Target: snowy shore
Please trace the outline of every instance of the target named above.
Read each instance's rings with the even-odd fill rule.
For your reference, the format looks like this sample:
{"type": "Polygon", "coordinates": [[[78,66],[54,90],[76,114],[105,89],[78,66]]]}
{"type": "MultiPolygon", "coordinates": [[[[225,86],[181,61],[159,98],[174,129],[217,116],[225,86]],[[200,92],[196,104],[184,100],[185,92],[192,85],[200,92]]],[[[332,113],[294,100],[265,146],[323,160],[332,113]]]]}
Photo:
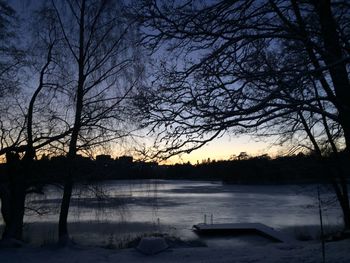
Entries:
{"type": "MultiPolygon", "coordinates": [[[[321,244],[313,241],[307,242],[298,242],[294,244],[272,243],[260,246],[240,246],[229,248],[214,248],[208,247],[186,248],[169,249],[153,256],[147,256],[140,253],[135,249],[109,249],[77,246],[61,248],[51,247],[35,248],[31,247],[13,248],[4,248],[0,249],[0,263],[65,263],[71,262],[76,263],[89,263],[102,262],[106,263],[113,262],[126,262],[130,263],[137,262],[141,262],[145,263],[150,262],[185,262],[189,263],[194,262],[205,262],[203,263],[216,262],[224,263],[233,262],[291,262],[295,263],[304,262],[322,262],[321,244]]],[[[326,243],[326,262],[342,263],[350,262],[350,239],[339,241],[326,243]]]]}

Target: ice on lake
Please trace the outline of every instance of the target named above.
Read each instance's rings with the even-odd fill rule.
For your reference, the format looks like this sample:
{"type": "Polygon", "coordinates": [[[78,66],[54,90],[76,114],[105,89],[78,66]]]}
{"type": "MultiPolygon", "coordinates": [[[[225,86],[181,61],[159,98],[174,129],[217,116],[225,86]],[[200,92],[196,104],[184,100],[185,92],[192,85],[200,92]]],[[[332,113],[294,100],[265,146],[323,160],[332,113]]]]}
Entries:
{"type": "MultiPolygon", "coordinates": [[[[69,220],[69,227],[73,238],[81,243],[99,244],[109,242],[117,242],[130,239],[143,233],[161,232],[187,239],[197,238],[190,228],[195,224],[201,223],[206,219],[209,224],[212,219],[216,223],[251,223],[258,222],[283,231],[289,231],[293,229],[319,226],[319,215],[316,185],[227,185],[217,181],[152,180],[122,180],[118,181],[108,181],[95,185],[77,187],[72,198],[69,220]]],[[[57,233],[56,229],[61,195],[61,190],[50,186],[46,191],[44,196],[29,196],[27,205],[41,209],[46,215],[40,216],[29,210],[25,218],[25,226],[30,233],[29,242],[38,243],[55,241],[57,233]]],[[[325,226],[338,225],[342,223],[340,211],[331,188],[327,189],[322,187],[322,209],[325,226]]],[[[245,239],[235,240],[236,244],[243,244],[247,242],[254,242],[249,236],[245,239]]]]}

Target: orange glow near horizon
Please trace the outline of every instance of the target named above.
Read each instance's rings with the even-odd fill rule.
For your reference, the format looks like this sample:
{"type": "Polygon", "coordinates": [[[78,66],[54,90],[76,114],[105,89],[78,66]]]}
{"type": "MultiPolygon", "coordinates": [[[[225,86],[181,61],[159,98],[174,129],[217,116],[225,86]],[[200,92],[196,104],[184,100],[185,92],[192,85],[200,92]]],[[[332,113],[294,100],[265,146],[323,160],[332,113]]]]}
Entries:
{"type": "Polygon", "coordinates": [[[211,160],[226,160],[230,159],[234,155],[238,156],[241,152],[245,152],[251,156],[257,156],[265,154],[275,157],[280,152],[277,146],[271,147],[272,141],[258,141],[254,140],[247,136],[242,136],[234,138],[231,136],[224,136],[223,138],[216,139],[199,149],[194,151],[189,154],[183,154],[180,156],[175,156],[171,158],[164,162],[164,164],[186,163],[189,162],[192,164],[200,163],[204,160],[208,160],[208,158],[211,160]]]}
{"type": "MultiPolygon", "coordinates": [[[[190,153],[172,157],[160,163],[161,164],[168,164],[170,165],[178,163],[185,163],[189,162],[192,164],[200,163],[204,160],[228,160],[234,155],[238,156],[241,152],[245,152],[251,156],[257,156],[267,154],[273,157],[281,154],[281,149],[276,146],[271,147],[272,141],[266,139],[265,141],[261,140],[257,141],[248,136],[243,136],[235,137],[226,135],[220,138],[215,139],[202,147],[190,153]]],[[[116,146],[111,148],[110,151],[97,150],[94,155],[95,156],[101,154],[109,154],[113,158],[115,158],[124,155],[133,155],[126,149],[123,150],[116,146]]],[[[0,156],[0,163],[4,163],[4,156],[0,156]]],[[[133,157],[137,160],[137,157],[133,157]]]]}

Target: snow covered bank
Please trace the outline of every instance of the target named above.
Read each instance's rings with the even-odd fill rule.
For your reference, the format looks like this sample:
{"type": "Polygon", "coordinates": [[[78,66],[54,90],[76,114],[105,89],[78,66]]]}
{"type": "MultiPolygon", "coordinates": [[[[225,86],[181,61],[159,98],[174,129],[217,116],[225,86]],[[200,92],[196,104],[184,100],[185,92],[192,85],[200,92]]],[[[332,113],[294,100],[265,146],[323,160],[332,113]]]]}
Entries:
{"type": "MultiPolygon", "coordinates": [[[[102,262],[106,263],[113,262],[129,262],[127,263],[140,262],[146,263],[149,262],[185,262],[189,263],[194,262],[218,262],[222,263],[229,262],[289,262],[297,263],[302,262],[322,262],[321,253],[321,247],[319,243],[311,242],[300,242],[292,245],[272,243],[260,246],[240,246],[229,248],[213,248],[207,247],[189,248],[169,249],[159,254],[152,256],[148,256],[141,254],[134,249],[127,249],[117,250],[99,248],[83,247],[49,248],[35,248],[27,247],[15,249],[0,249],[0,262],[3,263],[66,263],[70,262],[79,263],[89,263],[102,262]]],[[[350,262],[350,240],[345,240],[341,241],[326,243],[326,262],[342,263],[350,262]]]]}

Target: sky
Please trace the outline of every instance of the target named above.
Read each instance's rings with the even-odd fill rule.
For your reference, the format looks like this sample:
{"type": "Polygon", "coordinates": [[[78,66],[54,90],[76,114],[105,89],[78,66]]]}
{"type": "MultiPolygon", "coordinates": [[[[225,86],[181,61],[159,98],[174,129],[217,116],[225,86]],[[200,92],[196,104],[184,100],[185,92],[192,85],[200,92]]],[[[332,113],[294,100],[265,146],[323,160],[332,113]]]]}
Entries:
{"type": "Polygon", "coordinates": [[[235,136],[226,135],[220,138],[215,139],[206,145],[199,149],[194,151],[189,154],[183,154],[183,155],[170,158],[167,163],[184,163],[189,162],[193,164],[200,163],[204,160],[210,159],[211,160],[225,160],[229,159],[234,155],[238,156],[241,152],[245,152],[251,156],[257,156],[268,153],[272,157],[280,153],[281,149],[277,146],[272,146],[273,141],[267,139],[263,140],[262,138],[259,139],[253,138],[247,135],[235,136]]]}
{"type": "MultiPolygon", "coordinates": [[[[201,148],[191,152],[190,154],[183,154],[180,156],[176,156],[171,158],[164,163],[171,163],[169,164],[178,163],[183,163],[190,162],[193,164],[199,163],[205,160],[223,160],[231,158],[234,155],[238,155],[242,152],[246,152],[248,155],[255,156],[264,154],[268,154],[273,157],[279,150],[275,147],[271,147],[272,141],[260,139],[259,140],[251,138],[247,135],[235,136],[227,134],[219,138],[215,139],[206,145],[201,148]]],[[[30,14],[30,12],[26,12],[25,10],[38,4],[38,2],[29,0],[27,1],[9,0],[10,4],[16,8],[21,15],[30,14]]],[[[116,149],[112,155],[116,156],[128,153],[120,153],[116,149]]]]}

